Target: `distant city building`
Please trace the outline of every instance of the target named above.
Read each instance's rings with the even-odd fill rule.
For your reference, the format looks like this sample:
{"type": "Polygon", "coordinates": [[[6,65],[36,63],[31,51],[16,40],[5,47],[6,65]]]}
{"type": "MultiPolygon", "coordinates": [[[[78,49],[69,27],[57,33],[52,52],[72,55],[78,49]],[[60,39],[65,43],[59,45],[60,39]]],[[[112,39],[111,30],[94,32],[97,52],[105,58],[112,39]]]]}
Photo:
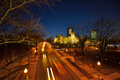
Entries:
{"type": "Polygon", "coordinates": [[[91,40],[97,40],[97,31],[95,30],[90,30],[90,34],[91,40]]]}

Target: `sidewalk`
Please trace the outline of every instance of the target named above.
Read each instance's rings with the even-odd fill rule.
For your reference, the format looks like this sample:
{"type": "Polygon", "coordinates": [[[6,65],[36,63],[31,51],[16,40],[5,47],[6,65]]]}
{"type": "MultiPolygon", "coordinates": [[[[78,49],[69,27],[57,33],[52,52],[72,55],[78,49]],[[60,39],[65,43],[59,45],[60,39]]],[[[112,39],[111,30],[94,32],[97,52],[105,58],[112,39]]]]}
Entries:
{"type": "MultiPolygon", "coordinates": [[[[37,54],[35,59],[35,55],[33,53],[34,56],[31,56],[29,62],[30,60],[30,63],[28,67],[25,67],[28,69],[27,78],[26,80],[35,80],[36,70],[37,64],[38,56],[37,54]]],[[[19,78],[15,80],[23,80],[26,79],[23,77],[25,76],[23,72],[22,71],[18,77],[19,78]],[[21,78],[22,76],[22,79],[21,78]],[[24,79],[23,79],[23,78],[24,78],[24,79]]]]}
{"type": "MultiPolygon", "coordinates": [[[[4,80],[2,79],[7,80],[8,80],[9,76],[10,75],[10,77],[14,79],[18,77],[15,76],[18,76],[20,72],[19,73],[20,69],[21,69],[29,64],[29,62],[24,62],[24,65],[23,62],[22,63],[21,61],[19,66],[19,62],[16,62],[12,63],[6,67],[4,68],[6,69],[1,69],[0,72],[1,76],[0,74],[0,79],[4,80]],[[10,74],[9,74],[9,73],[10,73],[10,74]]],[[[23,57],[23,59],[24,59],[24,58],[23,57]]]]}
{"type": "Polygon", "coordinates": [[[35,59],[32,60],[28,68],[28,72],[29,70],[28,74],[29,78],[28,80],[35,80],[36,70],[37,66],[38,54],[36,57],[36,61],[35,59]]]}
{"type": "Polygon", "coordinates": [[[35,55],[34,54],[30,54],[29,57],[29,62],[28,60],[28,56],[27,55],[23,57],[20,63],[20,65],[18,61],[13,63],[12,63],[4,69],[1,69],[0,72],[0,80],[8,80],[9,79],[8,74],[9,76],[9,68],[10,70],[10,77],[15,80],[23,80],[21,76],[23,76],[23,72],[26,67],[28,70],[28,74],[30,77],[30,79],[28,80],[34,80],[35,79],[35,75],[32,75],[36,73],[35,70],[36,72],[36,65],[32,65],[37,63],[36,62],[36,61],[38,57],[39,56],[36,56],[36,60],[35,61],[35,55]]]}
{"type": "MultiPolygon", "coordinates": [[[[78,60],[75,62],[74,60],[73,56],[71,56],[65,53],[66,52],[62,52],[60,53],[64,56],[61,56],[57,51],[56,53],[67,65],[81,80],[98,80],[98,71],[94,70],[94,69],[89,67],[88,65],[84,64],[84,70],[86,71],[94,77],[94,78],[91,79],[87,79],[81,72],[76,69],[75,68],[74,66],[69,63],[66,59],[66,58],[70,58],[70,60],[74,62],[79,66],[79,67],[83,69],[83,62],[79,60],[78,60]],[[78,74],[79,74],[79,75],[78,76],[78,74]]],[[[116,72],[108,75],[102,75],[104,74],[100,73],[100,77],[104,79],[105,80],[115,80],[115,79],[120,77],[120,74],[116,72]]]]}

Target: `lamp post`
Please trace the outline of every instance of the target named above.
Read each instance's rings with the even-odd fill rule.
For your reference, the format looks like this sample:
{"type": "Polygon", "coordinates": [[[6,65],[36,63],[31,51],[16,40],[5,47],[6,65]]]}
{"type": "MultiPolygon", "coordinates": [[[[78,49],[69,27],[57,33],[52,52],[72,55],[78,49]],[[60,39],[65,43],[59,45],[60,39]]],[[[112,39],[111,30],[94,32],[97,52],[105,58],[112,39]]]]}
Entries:
{"type": "Polygon", "coordinates": [[[99,80],[100,75],[99,68],[101,64],[98,60],[97,64],[98,68],[98,80],[99,80]]]}
{"type": "Polygon", "coordinates": [[[36,61],[37,50],[35,50],[35,59],[36,61]]]}
{"type": "Polygon", "coordinates": [[[27,76],[28,70],[26,67],[24,70],[25,78],[25,80],[28,80],[28,74],[27,76]]]}

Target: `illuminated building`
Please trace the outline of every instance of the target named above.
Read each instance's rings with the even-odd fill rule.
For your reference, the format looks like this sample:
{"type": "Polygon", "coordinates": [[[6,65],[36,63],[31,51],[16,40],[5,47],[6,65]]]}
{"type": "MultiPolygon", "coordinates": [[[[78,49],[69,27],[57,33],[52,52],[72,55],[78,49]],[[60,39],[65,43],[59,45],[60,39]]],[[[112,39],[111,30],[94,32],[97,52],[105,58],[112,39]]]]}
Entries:
{"type": "Polygon", "coordinates": [[[66,44],[75,44],[79,42],[79,40],[76,36],[75,38],[75,32],[74,32],[72,27],[69,27],[67,30],[67,36],[63,37],[61,33],[59,37],[59,35],[57,35],[54,40],[55,43],[66,44]]]}
{"type": "MultiPolygon", "coordinates": [[[[81,35],[81,38],[77,38],[75,35],[75,32],[74,32],[72,27],[69,27],[67,30],[67,36],[62,36],[62,34],[59,35],[61,36],[57,35],[54,39],[54,43],[67,44],[78,44],[80,39],[82,39],[80,40],[84,39],[83,35],[81,35]]],[[[91,30],[90,33],[90,38],[89,38],[85,41],[85,45],[99,45],[100,42],[97,40],[97,31],[95,30],[91,30]]]]}

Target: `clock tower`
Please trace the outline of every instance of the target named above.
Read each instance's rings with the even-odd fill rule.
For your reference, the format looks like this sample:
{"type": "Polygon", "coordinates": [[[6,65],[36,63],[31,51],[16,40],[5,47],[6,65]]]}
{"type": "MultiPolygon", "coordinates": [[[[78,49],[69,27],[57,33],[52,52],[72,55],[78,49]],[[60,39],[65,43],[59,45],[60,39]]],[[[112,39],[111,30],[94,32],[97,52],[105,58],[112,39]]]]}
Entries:
{"type": "Polygon", "coordinates": [[[73,32],[73,28],[71,26],[67,28],[67,36],[71,36],[71,32],[73,32]]]}

